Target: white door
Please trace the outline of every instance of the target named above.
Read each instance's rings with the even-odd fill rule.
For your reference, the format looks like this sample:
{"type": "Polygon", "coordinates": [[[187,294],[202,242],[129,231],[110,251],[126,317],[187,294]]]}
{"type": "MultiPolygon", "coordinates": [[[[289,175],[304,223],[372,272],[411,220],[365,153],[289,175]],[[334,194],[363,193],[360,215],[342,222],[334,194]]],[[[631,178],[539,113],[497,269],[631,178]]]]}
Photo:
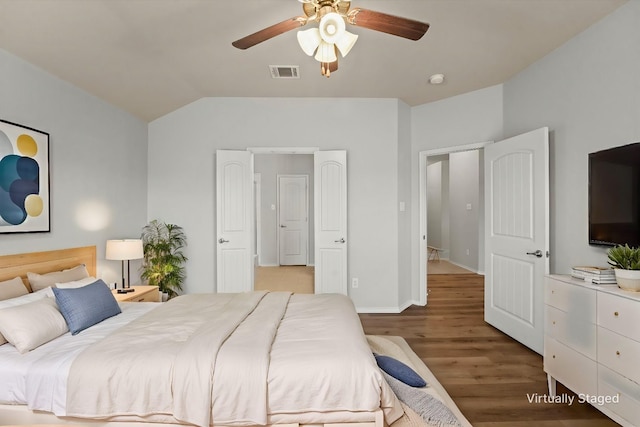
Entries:
{"type": "Polygon", "coordinates": [[[347,284],[347,176],[346,151],[317,151],[314,155],[314,213],[315,235],[315,293],[339,293],[347,295],[348,291],[347,284]]]}
{"type": "Polygon", "coordinates": [[[253,156],[251,152],[245,151],[216,150],[216,191],[217,233],[216,237],[217,257],[217,292],[243,292],[253,290],[253,265],[252,261],[253,217],[253,156]]]}
{"type": "Polygon", "coordinates": [[[548,128],[542,128],[485,147],[485,306],[485,321],[537,352],[541,354],[543,349],[543,287],[544,277],[549,271],[548,251],[549,247],[549,173],[548,128]]]}
{"type": "Polygon", "coordinates": [[[278,234],[279,250],[279,265],[307,265],[307,250],[309,229],[308,218],[308,176],[304,175],[290,176],[283,175],[278,177],[278,218],[279,230],[278,234]]]}

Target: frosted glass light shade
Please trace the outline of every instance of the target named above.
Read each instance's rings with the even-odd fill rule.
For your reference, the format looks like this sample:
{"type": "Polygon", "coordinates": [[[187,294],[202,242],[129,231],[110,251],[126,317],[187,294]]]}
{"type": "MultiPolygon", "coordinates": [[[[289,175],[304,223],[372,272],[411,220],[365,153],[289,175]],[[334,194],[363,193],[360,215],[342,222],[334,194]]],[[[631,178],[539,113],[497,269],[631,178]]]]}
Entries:
{"type": "Polygon", "coordinates": [[[319,25],[319,31],[323,41],[330,44],[334,44],[337,40],[341,39],[345,31],[345,27],[346,27],[344,19],[338,14],[334,12],[332,12],[324,15],[321,19],[319,25]]]}
{"type": "Polygon", "coordinates": [[[322,41],[319,46],[315,56],[316,60],[322,63],[329,63],[337,61],[337,57],[335,51],[335,46],[326,42],[322,41]]]}
{"type": "Polygon", "coordinates": [[[129,260],[140,259],[144,257],[142,240],[138,239],[124,239],[120,240],[108,240],[106,244],[106,260],[129,260]]]}
{"type": "Polygon", "coordinates": [[[338,40],[337,40],[335,44],[338,49],[343,57],[345,58],[355,44],[358,38],[358,35],[345,31],[342,37],[338,40]]]}
{"type": "Polygon", "coordinates": [[[297,32],[297,36],[298,42],[303,51],[309,56],[312,56],[320,44],[322,40],[318,28],[313,28],[306,30],[297,32]]]}

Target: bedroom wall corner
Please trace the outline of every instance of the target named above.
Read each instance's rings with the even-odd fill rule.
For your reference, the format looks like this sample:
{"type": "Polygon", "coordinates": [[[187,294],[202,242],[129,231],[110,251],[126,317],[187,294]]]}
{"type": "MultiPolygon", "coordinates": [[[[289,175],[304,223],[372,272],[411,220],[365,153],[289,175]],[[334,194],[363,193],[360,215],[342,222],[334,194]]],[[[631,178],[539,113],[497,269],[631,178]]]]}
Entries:
{"type": "Polygon", "coordinates": [[[0,240],[0,254],[40,251],[90,245],[97,246],[98,276],[109,282],[117,280],[120,276],[120,262],[104,260],[105,243],[107,239],[137,237],[146,219],[147,193],[147,124],[127,113],[5,51],[0,49],[0,118],[49,133],[51,224],[51,233],[3,234],[0,240]]]}
{"type": "Polygon", "coordinates": [[[514,77],[504,84],[504,113],[505,133],[507,137],[545,126],[550,129],[550,272],[555,273],[568,273],[573,265],[607,265],[605,248],[588,245],[588,153],[640,141],[640,49],[640,1],[634,0],[626,3],[514,77]]]}

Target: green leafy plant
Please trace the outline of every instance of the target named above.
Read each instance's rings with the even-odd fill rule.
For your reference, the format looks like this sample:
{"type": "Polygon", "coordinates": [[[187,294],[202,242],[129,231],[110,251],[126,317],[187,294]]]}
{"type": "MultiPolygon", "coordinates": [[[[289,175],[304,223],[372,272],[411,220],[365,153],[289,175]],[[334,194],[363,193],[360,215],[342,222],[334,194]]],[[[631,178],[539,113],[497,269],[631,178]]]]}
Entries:
{"type": "Polygon", "coordinates": [[[630,247],[626,244],[623,246],[619,245],[612,248],[607,251],[609,265],[615,268],[626,270],[640,270],[640,247],[634,248],[630,247]]]}
{"type": "Polygon", "coordinates": [[[182,289],[182,285],[186,276],[184,265],[188,258],[183,254],[183,249],[186,245],[186,236],[181,226],[153,220],[143,228],[141,237],[143,242],[144,257],[141,277],[147,280],[149,285],[158,286],[160,291],[168,294],[170,298],[176,296],[182,289]]]}

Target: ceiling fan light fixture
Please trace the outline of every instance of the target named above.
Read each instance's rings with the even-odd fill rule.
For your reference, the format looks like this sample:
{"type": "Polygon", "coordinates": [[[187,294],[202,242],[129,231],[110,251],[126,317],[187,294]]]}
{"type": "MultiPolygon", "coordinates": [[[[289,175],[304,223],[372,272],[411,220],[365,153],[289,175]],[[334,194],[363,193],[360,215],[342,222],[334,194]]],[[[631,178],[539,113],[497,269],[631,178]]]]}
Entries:
{"type": "Polygon", "coordinates": [[[331,63],[337,61],[337,58],[334,45],[322,41],[319,46],[316,53],[315,58],[318,61],[322,63],[331,63]]]}
{"type": "Polygon", "coordinates": [[[321,19],[318,28],[323,41],[327,43],[332,44],[341,39],[346,31],[346,25],[344,19],[337,13],[331,12],[324,15],[321,19]]]}
{"type": "Polygon", "coordinates": [[[322,40],[318,28],[312,28],[307,30],[302,31],[298,31],[297,35],[297,39],[300,46],[307,56],[312,56],[320,44],[322,40]]]}
{"type": "Polygon", "coordinates": [[[336,41],[335,45],[338,49],[343,57],[345,58],[355,44],[358,38],[358,35],[345,31],[343,37],[336,41]]]}

